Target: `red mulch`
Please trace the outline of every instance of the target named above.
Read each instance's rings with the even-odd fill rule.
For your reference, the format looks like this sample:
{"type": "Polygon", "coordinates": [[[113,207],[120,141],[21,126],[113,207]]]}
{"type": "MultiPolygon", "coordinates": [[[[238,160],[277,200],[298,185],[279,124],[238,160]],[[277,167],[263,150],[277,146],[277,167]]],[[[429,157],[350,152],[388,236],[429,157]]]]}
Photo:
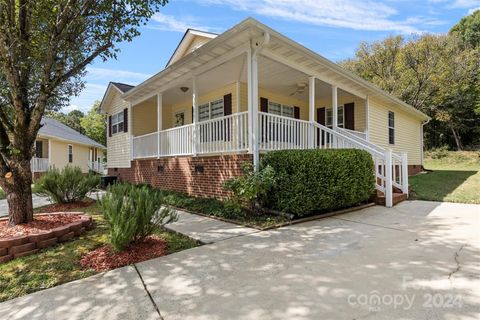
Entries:
{"type": "Polygon", "coordinates": [[[44,213],[61,212],[69,211],[75,209],[80,208],[84,208],[89,206],[94,202],[96,201],[89,199],[87,200],[74,202],[72,203],[59,204],[61,203],[48,205],[37,209],[40,212],[44,213]]]}
{"type": "Polygon", "coordinates": [[[35,234],[42,233],[55,228],[80,220],[82,218],[78,215],[72,214],[65,213],[67,214],[38,215],[34,215],[34,219],[31,223],[17,225],[13,227],[8,227],[8,220],[0,221],[0,238],[7,238],[26,235],[31,234],[35,234]]]}
{"type": "Polygon", "coordinates": [[[105,245],[94,250],[84,255],[80,261],[81,266],[84,268],[90,268],[99,271],[106,271],[151,259],[167,254],[167,242],[164,240],[156,236],[151,236],[141,241],[130,245],[124,250],[116,253],[111,245],[105,245]]]}

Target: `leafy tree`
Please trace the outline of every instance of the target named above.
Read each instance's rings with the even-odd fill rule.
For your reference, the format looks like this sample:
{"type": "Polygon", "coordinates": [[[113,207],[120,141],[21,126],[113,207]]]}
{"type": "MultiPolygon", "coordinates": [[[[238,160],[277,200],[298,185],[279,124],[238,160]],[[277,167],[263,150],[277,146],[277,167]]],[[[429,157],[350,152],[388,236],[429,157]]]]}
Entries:
{"type": "Polygon", "coordinates": [[[52,111],[48,112],[47,111],[45,115],[49,117],[59,121],[73,129],[83,134],[85,134],[85,130],[84,129],[81,125],[81,121],[84,117],[85,116],[83,112],[79,110],[73,110],[66,114],[61,112],[52,111]]]}
{"type": "Polygon", "coordinates": [[[456,35],[431,35],[427,34],[407,40],[400,37],[389,37],[382,41],[374,42],[370,44],[362,43],[356,53],[356,57],[340,63],[346,68],[377,85],[384,90],[396,96],[422,111],[430,115],[433,119],[426,129],[427,146],[439,146],[445,144],[462,149],[465,143],[474,145],[480,138],[480,133],[478,129],[480,121],[476,111],[480,102],[479,78],[480,74],[480,51],[463,45],[456,35]]]}
{"type": "Polygon", "coordinates": [[[464,44],[468,45],[475,48],[480,48],[480,9],[475,11],[471,14],[461,19],[459,23],[456,24],[450,31],[450,33],[455,34],[460,37],[464,44]]]}
{"type": "Polygon", "coordinates": [[[30,163],[34,150],[34,143],[41,123],[41,119],[46,109],[57,110],[68,102],[69,97],[79,93],[83,86],[81,78],[87,65],[97,58],[104,59],[115,58],[118,51],[117,43],[130,40],[139,35],[139,27],[147,21],[168,0],[60,0],[56,1],[44,0],[31,1],[23,0],[0,0],[0,185],[7,195],[9,207],[9,226],[31,221],[33,217],[31,193],[32,174],[30,168],[30,163]]]}
{"type": "Polygon", "coordinates": [[[82,129],[88,137],[106,146],[106,119],[105,115],[101,114],[99,111],[100,105],[100,101],[96,101],[89,112],[80,120],[80,122],[82,129]]]}

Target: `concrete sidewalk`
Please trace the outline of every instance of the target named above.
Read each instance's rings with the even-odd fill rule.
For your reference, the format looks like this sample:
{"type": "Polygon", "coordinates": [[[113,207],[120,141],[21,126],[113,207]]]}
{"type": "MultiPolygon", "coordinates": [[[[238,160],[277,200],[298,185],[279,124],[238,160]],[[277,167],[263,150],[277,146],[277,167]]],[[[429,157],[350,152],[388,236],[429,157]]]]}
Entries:
{"type": "Polygon", "coordinates": [[[177,210],[178,217],[178,221],[165,226],[167,229],[186,235],[191,238],[199,241],[204,244],[212,243],[232,238],[257,232],[259,232],[259,230],[238,225],[186,212],[177,210]]]}
{"type": "MultiPolygon", "coordinates": [[[[52,203],[49,199],[48,197],[40,196],[33,194],[32,195],[33,208],[36,208],[51,204],[52,203]]],[[[8,214],[8,203],[6,199],[2,199],[1,201],[0,199],[0,217],[5,216],[8,214]]]]}
{"type": "Polygon", "coordinates": [[[267,231],[238,234],[236,226],[230,226],[235,232],[218,232],[227,226],[216,226],[217,221],[204,222],[183,212],[176,228],[200,237],[205,231],[195,231],[194,225],[210,227],[214,234],[228,234],[227,238],[220,236],[216,242],[60,286],[8,301],[0,304],[0,319],[43,319],[47,320],[80,319],[151,319],[180,320],[263,319],[267,320],[296,319],[480,319],[480,311],[480,205],[472,205],[418,201],[406,201],[391,209],[377,206],[337,216],[267,231]]]}

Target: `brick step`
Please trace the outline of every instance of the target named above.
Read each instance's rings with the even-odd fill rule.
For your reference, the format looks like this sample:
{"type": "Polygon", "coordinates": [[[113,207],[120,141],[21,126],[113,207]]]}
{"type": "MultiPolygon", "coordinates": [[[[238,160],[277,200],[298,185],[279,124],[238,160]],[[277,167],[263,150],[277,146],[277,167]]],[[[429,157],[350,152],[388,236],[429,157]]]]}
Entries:
{"type": "MultiPolygon", "coordinates": [[[[396,192],[394,192],[393,195],[393,206],[403,201],[407,200],[407,194],[400,193],[396,192]]],[[[373,200],[376,204],[384,206],[386,205],[385,198],[385,194],[384,196],[383,192],[377,192],[375,196],[374,194],[373,200]]]]}

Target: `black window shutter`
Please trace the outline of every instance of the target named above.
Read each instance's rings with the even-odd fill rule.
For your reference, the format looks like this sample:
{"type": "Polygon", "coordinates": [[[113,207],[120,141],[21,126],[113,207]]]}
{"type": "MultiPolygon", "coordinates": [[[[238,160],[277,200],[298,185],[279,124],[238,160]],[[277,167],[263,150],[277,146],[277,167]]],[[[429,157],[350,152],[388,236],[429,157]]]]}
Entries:
{"type": "Polygon", "coordinates": [[[224,114],[225,116],[233,114],[232,113],[232,93],[228,94],[223,97],[224,101],[224,114]]]}
{"type": "Polygon", "coordinates": [[[108,129],[109,137],[113,136],[112,135],[112,116],[109,116],[108,121],[109,122],[108,129]]]}
{"type": "Polygon", "coordinates": [[[260,97],[260,111],[263,112],[268,113],[268,99],[266,98],[260,97]]]}
{"type": "Polygon", "coordinates": [[[317,123],[322,124],[320,125],[325,125],[326,122],[325,117],[325,108],[323,107],[317,109],[317,123]]]}
{"type": "Polygon", "coordinates": [[[123,112],[124,114],[124,132],[128,132],[128,110],[126,107],[123,112]]]}
{"type": "Polygon", "coordinates": [[[296,106],[294,106],[294,118],[296,119],[300,119],[300,108],[296,106]]]}
{"type": "MultiPolygon", "coordinates": [[[[191,115],[191,121],[193,124],[194,120],[194,109],[192,105],[191,110],[192,110],[191,115]]],[[[198,109],[198,106],[197,107],[198,109]]]]}
{"type": "Polygon", "coordinates": [[[344,105],[344,110],[345,120],[344,118],[345,124],[345,128],[347,129],[354,130],[354,103],[348,103],[344,105]]]}

